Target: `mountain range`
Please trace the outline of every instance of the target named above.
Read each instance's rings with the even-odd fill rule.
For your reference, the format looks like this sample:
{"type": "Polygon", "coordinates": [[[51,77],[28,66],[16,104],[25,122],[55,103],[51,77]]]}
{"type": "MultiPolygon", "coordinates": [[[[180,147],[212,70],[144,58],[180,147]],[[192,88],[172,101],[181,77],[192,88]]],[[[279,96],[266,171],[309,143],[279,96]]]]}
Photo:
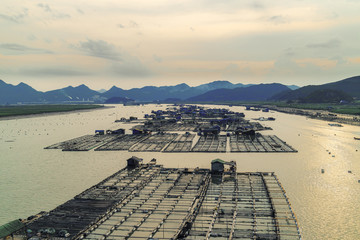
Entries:
{"type": "MultiPolygon", "coordinates": [[[[324,95],[324,90],[328,93],[325,95],[332,95],[336,92],[337,92],[336,96],[342,96],[346,98],[350,97],[360,99],[360,76],[356,76],[348,78],[342,80],[321,85],[310,85],[299,88],[294,90],[290,90],[286,91],[276,94],[270,98],[270,100],[279,101],[301,101],[305,100],[305,101],[309,102],[309,98],[313,99],[317,93],[324,95]]],[[[318,100],[314,100],[310,102],[318,102],[318,100]]]]}
{"type": "Polygon", "coordinates": [[[116,97],[118,98],[131,99],[142,102],[163,101],[167,99],[185,100],[208,92],[220,89],[232,89],[252,87],[257,85],[250,84],[246,85],[240,83],[238,84],[233,84],[228,81],[216,81],[194,87],[191,87],[184,83],[173,86],[163,86],[159,87],[151,86],[146,86],[142,88],[134,88],[126,90],[114,86],[107,91],[95,91],[83,84],[76,87],[71,86],[60,89],[44,92],[38,91],[26,84],[22,83],[15,85],[8,84],[1,80],[0,81],[0,104],[33,103],[65,103],[88,102],[104,103],[109,99],[116,97]]]}
{"type": "MultiPolygon", "coordinates": [[[[294,85],[288,86],[277,83],[267,84],[234,84],[228,81],[216,81],[192,87],[184,83],[173,86],[163,86],[159,87],[151,86],[147,86],[140,88],[134,88],[127,90],[114,86],[108,90],[95,91],[83,84],[76,87],[71,86],[60,89],[44,92],[38,91],[26,84],[22,83],[15,85],[8,84],[0,79],[0,104],[33,103],[68,103],[85,102],[103,103],[112,98],[117,98],[117,101],[124,99],[132,99],[139,102],[143,102],[164,101],[168,100],[177,101],[200,102],[229,101],[263,101],[267,100],[280,101],[296,100],[305,98],[315,91],[327,89],[341,91],[340,97],[346,94],[352,97],[360,98],[360,76],[354,77],[331,83],[320,85],[312,85],[299,88],[294,85]]],[[[326,93],[320,92],[325,96],[334,96],[337,92],[326,93]]]]}
{"type": "Polygon", "coordinates": [[[277,83],[273,83],[271,84],[263,84],[255,85],[247,87],[241,87],[230,89],[223,89],[225,88],[220,89],[212,90],[200,95],[193,97],[189,98],[188,101],[193,102],[224,101],[264,101],[269,99],[275,94],[285,91],[291,91],[290,87],[277,83]]]}

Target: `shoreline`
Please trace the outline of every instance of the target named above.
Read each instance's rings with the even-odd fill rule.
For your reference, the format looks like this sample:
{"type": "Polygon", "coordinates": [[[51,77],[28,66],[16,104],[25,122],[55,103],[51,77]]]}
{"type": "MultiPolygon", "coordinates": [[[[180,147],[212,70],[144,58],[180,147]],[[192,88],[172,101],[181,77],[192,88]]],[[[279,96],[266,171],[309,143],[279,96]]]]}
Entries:
{"type": "Polygon", "coordinates": [[[102,106],[102,107],[86,109],[77,109],[65,111],[52,112],[38,113],[28,114],[20,115],[16,115],[0,117],[0,121],[13,120],[30,118],[41,117],[45,117],[49,116],[66,114],[71,113],[82,112],[86,112],[96,110],[106,109],[110,108],[114,108],[114,106],[102,106]]]}
{"type": "Polygon", "coordinates": [[[352,125],[355,126],[360,126],[360,119],[357,115],[343,114],[336,114],[329,111],[323,110],[316,110],[304,109],[285,107],[279,107],[271,105],[261,105],[261,107],[265,107],[270,109],[270,110],[296,115],[300,115],[315,119],[326,121],[339,123],[352,125]]]}

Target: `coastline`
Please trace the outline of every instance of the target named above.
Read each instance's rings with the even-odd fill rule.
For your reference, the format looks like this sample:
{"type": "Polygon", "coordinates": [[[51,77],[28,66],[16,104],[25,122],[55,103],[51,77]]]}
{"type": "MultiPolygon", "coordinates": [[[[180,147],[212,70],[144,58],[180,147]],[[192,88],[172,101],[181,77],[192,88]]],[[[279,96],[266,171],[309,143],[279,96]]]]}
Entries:
{"type": "Polygon", "coordinates": [[[44,117],[57,115],[61,115],[70,113],[83,112],[87,112],[95,110],[102,110],[110,108],[114,108],[114,106],[107,106],[103,105],[105,106],[95,108],[83,109],[76,109],[65,111],[50,112],[40,113],[27,114],[19,115],[6,116],[2,117],[0,115],[0,121],[11,120],[23,119],[27,118],[44,117]]]}
{"type": "Polygon", "coordinates": [[[329,111],[323,110],[316,110],[304,109],[285,107],[279,107],[271,105],[261,105],[261,107],[265,107],[270,109],[271,110],[289,114],[300,115],[308,117],[314,119],[339,123],[352,125],[356,126],[360,126],[360,119],[357,115],[341,114],[335,114],[329,111]]]}

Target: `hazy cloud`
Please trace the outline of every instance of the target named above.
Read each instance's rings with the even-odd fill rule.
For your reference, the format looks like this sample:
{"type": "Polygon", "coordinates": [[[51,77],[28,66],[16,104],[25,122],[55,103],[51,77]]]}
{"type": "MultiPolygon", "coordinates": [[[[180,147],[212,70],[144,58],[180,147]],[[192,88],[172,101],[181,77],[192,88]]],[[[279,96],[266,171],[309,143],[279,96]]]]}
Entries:
{"type": "Polygon", "coordinates": [[[112,44],[105,42],[107,41],[100,40],[96,41],[90,39],[85,42],[81,42],[75,46],[71,46],[91,56],[107,59],[115,61],[121,61],[122,59],[121,53],[118,51],[117,47],[112,44]]]}
{"type": "Polygon", "coordinates": [[[33,54],[51,54],[54,52],[45,49],[35,48],[33,48],[22,45],[11,43],[6,43],[4,44],[0,44],[0,51],[2,48],[3,52],[2,50],[1,52],[6,55],[14,55],[33,54]]]}
{"type": "Polygon", "coordinates": [[[326,48],[328,49],[332,48],[336,48],[340,46],[341,42],[340,40],[336,39],[332,39],[326,42],[320,43],[316,43],[308,44],[307,47],[310,48],[326,48]]]}
{"type": "Polygon", "coordinates": [[[123,62],[118,62],[114,63],[111,67],[111,71],[115,74],[122,77],[138,78],[139,77],[148,77],[153,75],[151,71],[142,64],[138,59],[134,58],[130,58],[123,62]]]}

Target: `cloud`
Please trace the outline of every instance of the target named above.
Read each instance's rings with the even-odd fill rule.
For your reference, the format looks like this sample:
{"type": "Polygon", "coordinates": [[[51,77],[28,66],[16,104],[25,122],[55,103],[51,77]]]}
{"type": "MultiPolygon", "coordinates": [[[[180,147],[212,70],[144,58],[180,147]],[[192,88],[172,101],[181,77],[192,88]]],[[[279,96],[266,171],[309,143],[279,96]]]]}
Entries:
{"type": "Polygon", "coordinates": [[[27,16],[28,16],[28,9],[23,9],[23,12],[15,15],[10,15],[0,14],[0,19],[2,19],[15,23],[21,23],[23,19],[27,16]]]}
{"type": "Polygon", "coordinates": [[[117,47],[112,44],[105,42],[107,41],[99,40],[92,40],[90,39],[85,42],[79,42],[76,46],[72,46],[72,47],[81,51],[90,56],[99,57],[97,58],[102,58],[114,61],[122,61],[122,54],[118,51],[117,47]]]}
{"type": "Polygon", "coordinates": [[[41,8],[45,11],[45,12],[50,13],[53,18],[56,19],[61,19],[70,18],[72,17],[68,14],[59,12],[54,10],[47,4],[40,3],[36,5],[41,8]]]}
{"type": "Polygon", "coordinates": [[[124,25],[125,24],[117,24],[117,27],[120,28],[138,28],[140,27],[138,23],[132,20],[130,20],[128,24],[124,25]]]}
{"type": "Polygon", "coordinates": [[[48,12],[52,12],[51,7],[50,9],[49,5],[41,3],[37,4],[37,6],[41,8],[45,11],[48,12]]]}
{"type": "Polygon", "coordinates": [[[325,49],[337,48],[341,45],[341,41],[337,39],[332,39],[326,42],[320,43],[312,43],[307,45],[308,48],[327,48],[325,49]]]}
{"type": "Polygon", "coordinates": [[[288,20],[282,16],[280,15],[275,15],[277,16],[273,16],[269,18],[268,17],[268,21],[273,23],[277,25],[277,24],[281,24],[288,23],[288,20]]]}
{"type": "Polygon", "coordinates": [[[252,8],[257,10],[261,10],[265,8],[264,5],[259,2],[255,1],[251,3],[250,6],[252,8]]]}
{"type": "Polygon", "coordinates": [[[83,72],[76,70],[72,69],[72,67],[57,67],[37,68],[31,67],[33,68],[23,68],[18,71],[21,74],[25,75],[41,77],[46,76],[57,77],[57,76],[61,77],[72,76],[83,76],[90,75],[90,73],[85,71],[83,72]]]}
{"type": "Polygon", "coordinates": [[[128,26],[131,28],[138,28],[139,26],[139,24],[134,21],[130,20],[132,21],[130,21],[128,26]]]}
{"type": "Polygon", "coordinates": [[[35,48],[33,48],[22,45],[11,43],[3,43],[5,44],[0,44],[0,50],[2,49],[4,51],[1,51],[4,55],[15,55],[34,54],[53,54],[53,52],[45,49],[35,48]]]}

